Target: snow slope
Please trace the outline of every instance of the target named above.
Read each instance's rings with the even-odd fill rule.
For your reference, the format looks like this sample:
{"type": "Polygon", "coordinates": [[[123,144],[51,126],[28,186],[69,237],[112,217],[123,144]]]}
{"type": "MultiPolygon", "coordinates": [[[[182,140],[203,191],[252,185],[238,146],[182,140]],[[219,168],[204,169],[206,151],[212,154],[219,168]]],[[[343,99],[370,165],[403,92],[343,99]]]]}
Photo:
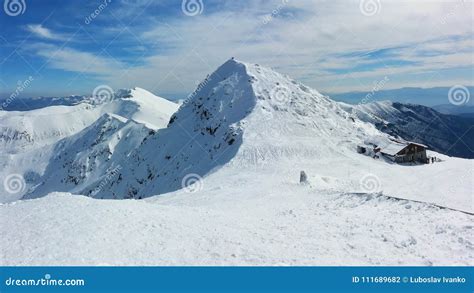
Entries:
{"type": "Polygon", "coordinates": [[[80,104],[73,106],[55,106],[23,112],[14,112],[0,111],[0,145],[3,153],[15,154],[54,143],[63,138],[76,133],[83,129],[95,121],[100,115],[100,109],[88,104],[80,104]]]}
{"type": "Polygon", "coordinates": [[[38,186],[33,187],[31,193],[27,193],[26,198],[34,197],[56,191],[68,191],[80,194],[102,197],[106,194],[113,198],[117,196],[107,189],[103,190],[102,185],[116,176],[118,181],[123,179],[117,174],[121,168],[121,163],[136,147],[140,145],[146,136],[154,131],[132,120],[128,120],[120,116],[112,114],[104,114],[93,124],[74,136],[63,139],[54,146],[51,159],[42,177],[38,179],[38,186]]]}
{"type": "Polygon", "coordinates": [[[157,129],[163,128],[167,126],[170,117],[178,108],[177,104],[166,99],[157,96],[141,88],[135,87],[136,88],[118,90],[114,95],[114,99],[112,102],[104,104],[101,108],[101,113],[113,113],[146,125],[148,128],[157,129]]]}
{"type": "MultiPolygon", "coordinates": [[[[389,141],[389,136],[376,129],[374,125],[352,117],[341,105],[318,92],[272,70],[258,65],[229,60],[208,77],[206,83],[193,94],[194,99],[187,100],[171,118],[168,127],[151,134],[122,161],[119,176],[106,181],[107,173],[101,176],[108,194],[95,195],[101,198],[142,198],[174,191],[186,187],[189,176],[204,177],[217,172],[235,174],[234,170],[246,170],[257,167],[285,172],[291,169],[294,177],[303,169],[311,176],[315,176],[315,184],[325,186],[329,184],[323,178],[334,178],[333,188],[340,192],[382,192],[389,196],[434,203],[456,209],[472,212],[473,161],[435,154],[444,161],[438,164],[412,166],[392,164],[382,159],[377,160],[355,153],[356,146],[371,137],[375,137],[380,141],[389,141]]],[[[35,197],[47,194],[36,192],[35,197]]],[[[260,176],[256,180],[269,180],[260,176]]],[[[278,175],[274,175],[272,180],[278,180],[278,175]]]]}
{"type": "Polygon", "coordinates": [[[474,252],[472,232],[474,228],[472,216],[447,209],[441,209],[427,204],[367,195],[353,195],[320,191],[296,184],[294,178],[281,181],[265,180],[262,185],[255,185],[250,177],[259,174],[251,172],[237,180],[223,176],[218,184],[206,184],[203,190],[190,194],[182,192],[143,200],[99,200],[67,194],[51,194],[42,198],[0,205],[1,226],[0,265],[424,265],[473,265],[474,252]]]}
{"type": "Polygon", "coordinates": [[[157,129],[165,127],[168,123],[170,116],[178,109],[178,105],[163,98],[158,97],[141,88],[118,90],[112,99],[103,103],[94,104],[91,98],[85,100],[81,103],[68,106],[52,106],[29,111],[0,111],[0,147],[3,153],[16,153],[54,143],[61,139],[77,133],[94,122],[104,113],[116,114],[143,124],[150,128],[157,129]]]}
{"type": "Polygon", "coordinates": [[[339,156],[342,150],[351,150],[352,157],[355,145],[368,135],[379,135],[379,131],[369,124],[351,120],[348,114],[335,102],[313,90],[273,71],[256,65],[247,64],[233,60],[229,60],[207,78],[206,83],[193,94],[193,99],[186,101],[171,118],[169,126],[148,137],[146,141],[131,154],[121,173],[127,180],[119,182],[110,182],[108,186],[114,193],[136,198],[165,193],[182,188],[182,181],[189,173],[203,176],[216,170],[230,161],[233,164],[254,165],[260,155],[269,155],[268,160],[300,158],[315,160],[330,153],[332,158],[339,156]]]}
{"type": "Polygon", "coordinates": [[[145,126],[119,116],[107,115],[90,127],[56,145],[58,154],[49,163],[41,184],[26,197],[40,197],[0,205],[1,260],[3,265],[473,265],[473,217],[474,161],[431,153],[443,160],[434,165],[398,165],[356,153],[356,146],[371,137],[389,142],[389,135],[378,130],[373,124],[355,117],[340,104],[290,78],[258,65],[241,62],[231,59],[209,76],[171,118],[168,127],[154,132],[139,131],[145,126]],[[297,183],[301,169],[308,173],[308,183],[297,183]],[[132,136],[131,142],[127,142],[125,132],[132,136]],[[49,193],[57,190],[75,193],[49,193]],[[84,194],[95,198],[76,195],[84,194]]]}
{"type": "MultiPolygon", "coordinates": [[[[104,103],[94,103],[90,99],[76,105],[68,106],[53,106],[25,112],[0,112],[0,178],[7,178],[12,174],[22,176],[24,179],[22,183],[23,187],[21,191],[13,193],[6,192],[5,185],[0,184],[0,202],[18,199],[26,192],[40,183],[48,182],[58,174],[57,170],[53,171],[58,164],[71,170],[64,170],[63,175],[67,177],[74,173],[81,173],[72,169],[77,166],[78,162],[88,162],[90,156],[94,156],[92,148],[84,150],[79,145],[71,146],[68,150],[63,147],[73,140],[80,140],[77,135],[89,135],[84,140],[91,141],[97,138],[98,132],[83,131],[95,123],[95,127],[105,120],[100,118],[105,116],[123,121],[130,121],[126,129],[135,128],[137,136],[166,126],[170,117],[177,109],[178,105],[162,98],[155,96],[147,91],[139,88],[126,90],[120,90],[115,93],[113,99],[104,103]],[[70,165],[64,163],[66,157],[70,160],[70,165]],[[76,146],[80,149],[70,149],[76,146]],[[63,158],[55,162],[58,157],[63,158]],[[135,124],[144,124],[140,126],[135,124]]],[[[47,190],[54,191],[63,190],[64,187],[55,181],[47,190]]],[[[93,171],[95,177],[98,171],[107,179],[110,175],[103,168],[93,171]]],[[[89,163],[85,163],[83,168],[90,169],[89,163]]],[[[108,135],[116,136],[121,133],[112,132],[108,135]]],[[[73,190],[80,190],[75,185],[73,190]]],[[[105,139],[113,140],[113,136],[105,139]]],[[[78,179],[62,179],[77,181],[78,179]]],[[[130,149],[135,145],[131,144],[130,149]]]]}
{"type": "Polygon", "coordinates": [[[86,99],[81,103],[70,106],[52,106],[29,111],[0,111],[0,146],[2,152],[15,153],[54,143],[61,139],[72,135],[80,131],[94,122],[104,113],[112,113],[146,124],[148,128],[158,129],[166,126],[170,116],[177,110],[178,105],[163,98],[158,97],[141,88],[118,90],[112,100],[104,103],[94,104],[92,100],[86,99]]]}

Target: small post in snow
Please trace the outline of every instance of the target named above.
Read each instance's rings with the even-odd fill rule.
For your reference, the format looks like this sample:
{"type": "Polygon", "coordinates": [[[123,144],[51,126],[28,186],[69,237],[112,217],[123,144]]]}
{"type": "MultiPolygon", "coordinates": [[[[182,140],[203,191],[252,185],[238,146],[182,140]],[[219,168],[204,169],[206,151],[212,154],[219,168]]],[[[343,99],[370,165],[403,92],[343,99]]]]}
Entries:
{"type": "Polygon", "coordinates": [[[304,171],[300,171],[300,183],[303,184],[307,183],[307,176],[305,172],[304,171]]]}

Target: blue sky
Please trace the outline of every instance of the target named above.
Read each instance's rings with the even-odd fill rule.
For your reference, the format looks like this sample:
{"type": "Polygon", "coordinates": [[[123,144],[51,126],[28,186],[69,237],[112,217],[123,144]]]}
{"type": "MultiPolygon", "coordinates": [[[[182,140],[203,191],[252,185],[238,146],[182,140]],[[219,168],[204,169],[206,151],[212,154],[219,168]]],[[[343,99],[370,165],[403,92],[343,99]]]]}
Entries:
{"type": "Polygon", "coordinates": [[[343,1],[297,1],[287,0],[265,1],[227,1],[205,0],[163,1],[139,0],[62,1],[45,0],[3,0],[7,2],[18,1],[24,10],[22,14],[10,16],[5,5],[0,13],[0,94],[7,95],[14,92],[20,82],[32,76],[33,80],[22,96],[89,94],[99,85],[105,84],[115,89],[138,86],[168,98],[182,98],[192,91],[201,80],[232,56],[244,61],[269,66],[323,92],[334,93],[353,91],[369,91],[382,80],[388,80],[384,85],[384,89],[407,87],[469,86],[474,84],[474,60],[473,3],[461,1],[385,1],[381,0],[343,1]],[[198,8],[194,14],[191,8],[198,8]]]}

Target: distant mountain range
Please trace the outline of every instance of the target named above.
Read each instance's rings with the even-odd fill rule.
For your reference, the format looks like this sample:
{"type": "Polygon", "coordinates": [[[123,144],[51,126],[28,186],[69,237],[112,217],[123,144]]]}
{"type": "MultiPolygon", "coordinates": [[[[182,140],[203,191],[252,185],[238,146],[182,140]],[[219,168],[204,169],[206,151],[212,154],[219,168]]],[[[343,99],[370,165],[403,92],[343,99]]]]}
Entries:
{"type": "Polygon", "coordinates": [[[353,113],[360,119],[372,123],[380,130],[390,135],[408,140],[418,142],[426,145],[432,150],[452,156],[467,158],[474,158],[474,118],[464,117],[453,115],[443,114],[432,108],[420,105],[397,103],[399,102],[384,101],[358,105],[357,106],[341,103],[346,110],[353,113]]]}
{"type": "Polygon", "coordinates": [[[0,106],[4,105],[2,110],[13,111],[26,111],[38,109],[51,106],[71,106],[86,102],[87,102],[88,96],[75,95],[70,96],[62,97],[45,97],[41,96],[39,97],[23,98],[19,98],[8,100],[8,98],[0,98],[0,106]]]}
{"type": "Polygon", "coordinates": [[[471,106],[469,105],[458,106],[450,104],[445,104],[441,105],[438,105],[431,107],[441,113],[460,116],[468,118],[474,118],[474,105],[471,106]]]}
{"type": "MultiPolygon", "coordinates": [[[[448,95],[450,87],[417,88],[418,87],[405,87],[405,88],[385,90],[382,89],[371,92],[359,91],[340,93],[322,92],[335,100],[351,104],[368,103],[388,100],[408,104],[418,104],[431,107],[444,114],[465,115],[469,116],[474,110],[474,97],[470,98],[465,105],[458,106],[449,104],[448,95]]],[[[90,100],[90,96],[86,95],[71,95],[60,97],[55,96],[25,97],[14,99],[9,102],[5,110],[12,111],[24,111],[42,108],[47,106],[64,105],[69,106],[84,102],[86,100],[90,100]]],[[[169,97],[172,101],[185,100],[186,94],[174,94],[169,97]]],[[[0,105],[8,99],[9,93],[0,93],[0,105]]],[[[473,97],[474,95],[474,86],[465,86],[473,97]]]]}
{"type": "MultiPolygon", "coordinates": [[[[449,103],[448,95],[450,87],[417,88],[417,87],[405,87],[405,88],[385,90],[382,89],[371,92],[358,91],[343,93],[326,93],[335,100],[345,102],[351,104],[367,103],[386,100],[395,101],[408,104],[419,104],[432,107],[438,105],[444,105],[449,103]]],[[[465,106],[454,106],[460,109],[474,106],[474,98],[471,98],[465,106]]],[[[466,86],[466,87],[473,97],[474,95],[474,86],[466,86]]],[[[472,109],[465,111],[473,113],[472,109]]],[[[455,114],[453,113],[444,113],[447,114],[455,114]]]]}

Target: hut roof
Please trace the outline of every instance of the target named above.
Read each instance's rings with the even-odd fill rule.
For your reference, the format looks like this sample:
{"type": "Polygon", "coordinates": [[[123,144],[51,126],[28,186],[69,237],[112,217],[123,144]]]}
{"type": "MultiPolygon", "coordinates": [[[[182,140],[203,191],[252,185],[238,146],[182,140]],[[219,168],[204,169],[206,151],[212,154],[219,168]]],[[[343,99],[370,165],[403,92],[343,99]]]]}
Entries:
{"type": "Polygon", "coordinates": [[[420,146],[424,148],[428,148],[429,147],[423,144],[409,141],[408,144],[412,144],[420,146]]]}
{"type": "Polygon", "coordinates": [[[384,153],[389,155],[394,156],[403,149],[408,146],[408,144],[392,142],[393,143],[387,144],[389,145],[380,146],[381,150],[381,153],[384,153]]]}
{"type": "Polygon", "coordinates": [[[381,150],[381,153],[384,153],[391,156],[395,156],[397,154],[402,150],[408,146],[412,144],[415,145],[425,148],[428,148],[425,145],[413,142],[400,143],[398,142],[393,142],[389,144],[384,146],[380,146],[381,150]]]}

